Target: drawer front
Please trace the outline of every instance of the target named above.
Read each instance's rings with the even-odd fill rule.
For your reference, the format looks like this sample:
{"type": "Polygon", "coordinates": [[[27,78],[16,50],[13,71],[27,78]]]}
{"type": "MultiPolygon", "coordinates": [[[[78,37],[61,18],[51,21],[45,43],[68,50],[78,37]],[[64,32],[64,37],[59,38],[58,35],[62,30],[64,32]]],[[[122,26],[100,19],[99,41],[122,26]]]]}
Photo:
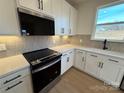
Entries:
{"type": "Polygon", "coordinates": [[[0,87],[3,87],[11,83],[12,82],[13,82],[24,77],[29,74],[30,74],[30,72],[29,68],[22,70],[9,75],[0,79],[0,87]]]}
{"type": "Polygon", "coordinates": [[[107,60],[112,63],[124,66],[124,60],[119,58],[113,57],[107,57],[106,55],[107,60]]]}
{"type": "Polygon", "coordinates": [[[1,90],[2,93],[29,93],[28,89],[28,85],[26,83],[28,82],[24,80],[26,79],[24,78],[21,79],[16,81],[15,81],[12,83],[11,83],[5,87],[4,86],[1,90]]]}

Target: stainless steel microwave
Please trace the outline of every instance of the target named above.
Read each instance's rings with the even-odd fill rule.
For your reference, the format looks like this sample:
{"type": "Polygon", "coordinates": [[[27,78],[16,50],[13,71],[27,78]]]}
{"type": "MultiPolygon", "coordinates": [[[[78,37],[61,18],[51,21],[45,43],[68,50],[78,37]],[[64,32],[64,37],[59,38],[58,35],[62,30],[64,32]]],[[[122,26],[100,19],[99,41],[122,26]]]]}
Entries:
{"type": "Polygon", "coordinates": [[[35,36],[44,35],[55,35],[55,31],[54,18],[44,15],[46,14],[38,13],[31,11],[20,8],[18,8],[18,13],[20,25],[21,34],[24,36],[33,36],[37,35],[35,36]]]}

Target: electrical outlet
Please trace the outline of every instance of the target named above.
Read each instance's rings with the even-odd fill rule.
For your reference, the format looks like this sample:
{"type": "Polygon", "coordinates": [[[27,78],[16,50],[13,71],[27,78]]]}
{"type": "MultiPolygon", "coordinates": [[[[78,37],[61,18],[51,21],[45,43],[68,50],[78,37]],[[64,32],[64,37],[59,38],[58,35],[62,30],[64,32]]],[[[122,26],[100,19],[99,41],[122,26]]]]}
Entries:
{"type": "Polygon", "coordinates": [[[0,53],[2,51],[6,51],[7,49],[5,44],[0,44],[0,53]]]}

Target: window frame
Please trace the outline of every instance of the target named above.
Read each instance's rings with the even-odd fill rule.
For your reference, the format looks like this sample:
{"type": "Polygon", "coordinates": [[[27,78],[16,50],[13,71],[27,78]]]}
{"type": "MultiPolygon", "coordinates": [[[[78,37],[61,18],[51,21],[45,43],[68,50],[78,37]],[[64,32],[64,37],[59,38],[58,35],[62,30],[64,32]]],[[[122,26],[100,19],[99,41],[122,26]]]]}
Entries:
{"type": "MultiPolygon", "coordinates": [[[[97,7],[95,20],[94,25],[93,31],[91,35],[91,40],[100,41],[104,41],[106,39],[102,39],[98,38],[100,39],[96,38],[95,39],[96,27],[97,22],[98,14],[99,9],[108,7],[113,6],[119,4],[124,3],[124,0],[120,0],[118,1],[117,1],[107,4],[102,5],[98,7],[97,7]]],[[[123,40],[117,40],[107,39],[107,41],[112,42],[124,42],[124,38],[123,40]]]]}

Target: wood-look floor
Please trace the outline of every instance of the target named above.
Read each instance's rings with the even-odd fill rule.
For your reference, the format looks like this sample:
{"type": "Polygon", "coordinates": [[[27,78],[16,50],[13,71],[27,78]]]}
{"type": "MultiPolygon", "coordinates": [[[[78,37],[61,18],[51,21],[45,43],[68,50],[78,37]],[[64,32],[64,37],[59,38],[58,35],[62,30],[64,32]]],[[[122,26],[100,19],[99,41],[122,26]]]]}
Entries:
{"type": "Polygon", "coordinates": [[[57,83],[55,87],[50,90],[49,93],[124,93],[124,92],[118,90],[109,86],[105,86],[103,82],[95,79],[95,78],[92,77],[88,75],[73,68],[71,69],[64,75],[63,76],[60,82],[57,83]]]}

